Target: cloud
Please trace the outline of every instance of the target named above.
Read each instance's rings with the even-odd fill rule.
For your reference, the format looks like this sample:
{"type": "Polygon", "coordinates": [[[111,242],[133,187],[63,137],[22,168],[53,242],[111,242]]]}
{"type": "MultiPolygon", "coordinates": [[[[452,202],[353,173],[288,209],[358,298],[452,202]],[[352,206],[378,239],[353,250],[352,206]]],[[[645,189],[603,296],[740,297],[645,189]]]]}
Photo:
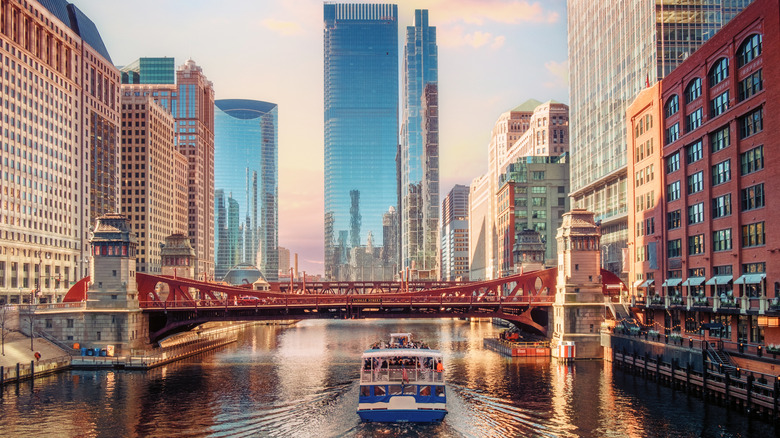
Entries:
{"type": "Polygon", "coordinates": [[[436,16],[445,21],[461,21],[472,24],[481,25],[488,21],[510,24],[524,23],[556,23],[561,17],[558,12],[551,10],[546,10],[543,2],[532,2],[521,0],[440,0],[438,2],[442,9],[436,8],[436,16]]]}
{"type": "Polygon", "coordinates": [[[471,33],[466,33],[463,28],[459,26],[454,27],[440,27],[437,37],[437,41],[440,46],[455,47],[469,46],[473,48],[479,48],[485,46],[495,50],[502,46],[507,39],[501,35],[495,36],[489,32],[485,32],[477,30],[471,33]]]}
{"type": "Polygon", "coordinates": [[[549,88],[568,87],[568,76],[569,70],[568,61],[559,62],[551,61],[547,61],[544,65],[549,74],[551,80],[544,83],[545,87],[549,88]]]}
{"type": "Polygon", "coordinates": [[[302,28],[299,23],[290,21],[284,21],[273,19],[264,19],[261,23],[262,26],[278,34],[287,36],[290,35],[296,35],[302,33],[302,28]]]}

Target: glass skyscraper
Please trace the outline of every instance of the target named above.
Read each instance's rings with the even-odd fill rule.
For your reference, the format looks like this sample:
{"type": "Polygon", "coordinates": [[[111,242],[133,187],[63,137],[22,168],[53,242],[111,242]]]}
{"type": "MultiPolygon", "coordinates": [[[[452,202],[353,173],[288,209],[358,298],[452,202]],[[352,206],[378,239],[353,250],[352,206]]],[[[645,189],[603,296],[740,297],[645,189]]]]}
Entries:
{"type": "Polygon", "coordinates": [[[398,189],[396,163],[398,144],[398,37],[397,6],[386,4],[339,4],[325,3],[324,8],[324,115],[325,277],[336,280],[391,279],[397,272],[397,242],[384,242],[384,235],[395,235],[382,220],[397,203],[398,189]]]}
{"type": "Polygon", "coordinates": [[[275,282],[278,278],[278,119],[277,104],[267,102],[239,99],[215,100],[215,278],[222,279],[231,267],[246,262],[259,268],[267,280],[275,282]]]}
{"type": "Polygon", "coordinates": [[[401,136],[401,197],[401,267],[411,269],[413,279],[438,279],[438,236],[439,162],[438,107],[438,57],[436,41],[436,28],[428,26],[428,10],[415,10],[414,26],[407,26],[403,63],[403,104],[401,136]]]}
{"type": "Polygon", "coordinates": [[[675,68],[726,23],[753,0],[705,0],[693,2],[680,2],[676,0],[631,0],[616,2],[612,0],[589,1],[583,0],[567,0],[570,75],[570,131],[572,207],[587,209],[596,213],[595,219],[601,223],[603,266],[617,274],[623,271],[623,256],[628,237],[626,187],[633,177],[626,174],[626,109],[642,89],[654,83],[675,68]]]}
{"type": "Polygon", "coordinates": [[[175,84],[175,69],[174,58],[162,57],[143,57],[121,68],[122,84],[175,84]]]}

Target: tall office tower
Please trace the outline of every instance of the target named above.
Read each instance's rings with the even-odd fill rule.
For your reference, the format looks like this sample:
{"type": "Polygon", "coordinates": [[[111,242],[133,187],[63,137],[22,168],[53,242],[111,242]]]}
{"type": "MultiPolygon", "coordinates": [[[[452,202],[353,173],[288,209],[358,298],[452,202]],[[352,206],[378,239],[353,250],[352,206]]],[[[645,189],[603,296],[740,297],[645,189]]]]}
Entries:
{"type": "Polygon", "coordinates": [[[652,84],[673,70],[752,0],[709,0],[693,2],[632,0],[623,2],[568,0],[568,11],[571,117],[571,188],[574,208],[583,208],[596,213],[596,220],[601,223],[602,262],[605,268],[621,275],[625,269],[622,255],[627,247],[626,150],[625,111],[640,90],[652,84]]]}
{"type": "Polygon", "coordinates": [[[277,208],[278,188],[278,109],[276,103],[239,99],[224,99],[215,101],[215,173],[215,213],[216,217],[215,242],[215,278],[220,279],[234,266],[240,263],[253,265],[259,269],[268,281],[277,281],[279,266],[278,251],[278,212],[277,208]]]}
{"type": "Polygon", "coordinates": [[[213,276],[214,260],[214,94],[212,83],[207,80],[200,67],[191,59],[174,71],[170,58],[142,58],[123,68],[123,80],[127,80],[128,84],[123,84],[123,94],[143,95],[148,94],[156,102],[171,113],[176,121],[175,143],[178,150],[188,158],[187,183],[189,199],[187,209],[188,221],[187,232],[197,256],[196,277],[203,278],[213,276]],[[159,84],[149,83],[154,77],[167,82],[159,84]],[[139,83],[130,83],[130,78],[137,79],[139,83]],[[174,74],[176,79],[174,84],[169,82],[174,74]],[[137,72],[133,70],[135,65],[139,66],[137,72]]]}
{"type": "Polygon", "coordinates": [[[174,139],[175,121],[170,113],[160,105],[148,94],[122,93],[121,102],[122,114],[121,159],[122,184],[121,191],[121,211],[130,221],[130,226],[137,236],[138,247],[136,265],[139,272],[162,274],[160,247],[169,235],[187,232],[187,193],[186,188],[187,158],[175,148],[174,139]]]}
{"type": "Polygon", "coordinates": [[[468,205],[469,187],[464,185],[455,185],[442,202],[441,258],[441,280],[447,281],[464,280],[469,280],[468,225],[468,205]]]}
{"type": "Polygon", "coordinates": [[[117,141],[119,137],[118,72],[113,66],[95,24],[74,5],[61,0],[51,0],[44,2],[1,2],[0,7],[0,98],[3,102],[4,114],[0,126],[5,134],[0,147],[0,203],[0,302],[12,303],[29,302],[33,291],[38,290],[37,299],[43,302],[59,301],[73,282],[88,274],[90,216],[117,211],[119,199],[117,141]]]}
{"type": "Polygon", "coordinates": [[[499,216],[498,197],[501,176],[518,158],[531,156],[558,157],[568,152],[568,135],[569,111],[567,105],[551,100],[543,103],[534,99],[530,99],[522,104],[500,115],[493,128],[488,149],[488,168],[486,174],[474,180],[472,184],[471,203],[469,220],[474,222],[474,231],[482,237],[476,238],[476,234],[470,234],[472,242],[476,245],[470,253],[471,279],[493,279],[499,277],[499,249],[497,220],[499,216]]]}
{"type": "Polygon", "coordinates": [[[121,78],[123,84],[175,84],[175,63],[174,58],[163,57],[157,58],[143,57],[121,68],[121,78]]]}
{"type": "Polygon", "coordinates": [[[291,259],[290,249],[282,247],[278,247],[278,253],[279,267],[278,271],[280,276],[287,276],[291,275],[290,271],[291,265],[290,261],[291,259]]]}
{"type": "Polygon", "coordinates": [[[415,10],[414,26],[407,26],[403,62],[401,149],[401,194],[400,198],[401,228],[401,267],[410,269],[412,278],[425,279],[437,279],[438,244],[439,156],[438,125],[438,58],[436,40],[436,28],[428,26],[428,10],[415,10]]]}
{"type": "Polygon", "coordinates": [[[364,278],[368,280],[391,279],[398,270],[397,257],[384,250],[391,242],[384,242],[383,217],[390,207],[396,205],[398,196],[395,159],[398,146],[398,39],[397,6],[388,4],[341,4],[325,3],[324,8],[324,75],[325,241],[325,277],[334,280],[362,280],[364,275],[378,275],[377,265],[381,262],[384,278],[364,278]]]}

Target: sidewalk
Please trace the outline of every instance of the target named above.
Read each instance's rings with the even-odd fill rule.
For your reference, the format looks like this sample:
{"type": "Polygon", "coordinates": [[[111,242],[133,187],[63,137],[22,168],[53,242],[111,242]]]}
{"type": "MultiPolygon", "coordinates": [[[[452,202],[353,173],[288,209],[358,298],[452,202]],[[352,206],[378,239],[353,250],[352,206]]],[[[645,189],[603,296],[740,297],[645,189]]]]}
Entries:
{"type": "Polygon", "coordinates": [[[4,350],[6,355],[0,355],[0,365],[6,368],[15,367],[17,363],[25,364],[29,365],[31,361],[35,361],[34,353],[37,351],[41,354],[40,360],[53,359],[68,354],[61,349],[43,338],[37,337],[33,340],[34,352],[30,348],[30,338],[18,332],[11,332],[6,334],[4,350]]]}

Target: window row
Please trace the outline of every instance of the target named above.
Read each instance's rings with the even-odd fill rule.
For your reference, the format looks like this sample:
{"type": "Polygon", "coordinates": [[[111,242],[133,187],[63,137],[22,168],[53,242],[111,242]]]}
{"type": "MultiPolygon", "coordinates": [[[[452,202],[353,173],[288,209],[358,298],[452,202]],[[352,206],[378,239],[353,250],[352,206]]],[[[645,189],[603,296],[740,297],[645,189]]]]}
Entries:
{"type": "MultiPolygon", "coordinates": [[[[760,246],[765,244],[765,230],[764,221],[741,226],[742,236],[742,247],[746,248],[760,246]]],[[[731,229],[715,230],[712,237],[713,243],[713,251],[724,251],[733,249],[732,238],[732,233],[731,229]]],[[[698,255],[705,253],[705,238],[704,234],[699,234],[688,237],[688,255],[698,255]]],[[[682,239],[672,239],[667,242],[667,258],[677,258],[682,256],[682,239]]]]}

